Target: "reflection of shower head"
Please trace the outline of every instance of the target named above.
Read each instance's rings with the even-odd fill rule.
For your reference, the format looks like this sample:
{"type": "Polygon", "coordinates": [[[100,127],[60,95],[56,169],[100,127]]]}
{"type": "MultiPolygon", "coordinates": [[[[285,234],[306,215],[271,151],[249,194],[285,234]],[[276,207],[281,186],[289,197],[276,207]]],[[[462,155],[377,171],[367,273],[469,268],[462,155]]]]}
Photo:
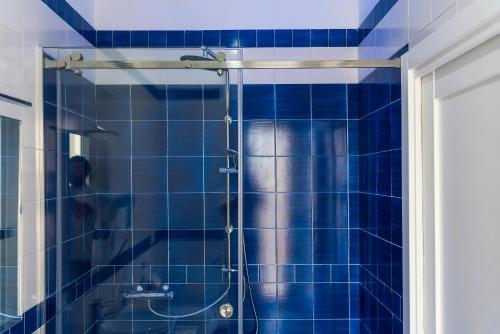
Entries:
{"type": "Polygon", "coordinates": [[[207,57],[192,55],[183,55],[185,56],[181,56],[180,59],[182,61],[213,61],[213,59],[207,57]]]}
{"type": "MultiPolygon", "coordinates": [[[[185,56],[181,56],[180,59],[182,61],[190,61],[194,62],[199,61],[207,61],[214,62],[218,61],[211,58],[201,56],[191,55],[183,55],[185,56]]],[[[208,69],[206,70],[217,72],[219,76],[222,76],[223,72],[224,73],[222,69],[208,69]]]]}

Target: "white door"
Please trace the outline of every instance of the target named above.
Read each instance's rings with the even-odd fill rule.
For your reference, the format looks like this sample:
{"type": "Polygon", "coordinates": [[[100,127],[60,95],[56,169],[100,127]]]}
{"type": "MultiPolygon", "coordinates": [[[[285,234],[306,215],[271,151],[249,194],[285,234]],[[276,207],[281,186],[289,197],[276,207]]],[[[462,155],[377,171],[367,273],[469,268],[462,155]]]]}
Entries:
{"type": "Polygon", "coordinates": [[[500,34],[422,75],[418,81],[420,102],[417,118],[417,149],[416,169],[420,169],[420,176],[416,182],[421,202],[416,231],[422,235],[417,240],[420,244],[416,252],[417,271],[420,281],[419,299],[421,324],[414,332],[418,333],[461,334],[482,334],[499,333],[500,305],[500,70],[500,34]]]}

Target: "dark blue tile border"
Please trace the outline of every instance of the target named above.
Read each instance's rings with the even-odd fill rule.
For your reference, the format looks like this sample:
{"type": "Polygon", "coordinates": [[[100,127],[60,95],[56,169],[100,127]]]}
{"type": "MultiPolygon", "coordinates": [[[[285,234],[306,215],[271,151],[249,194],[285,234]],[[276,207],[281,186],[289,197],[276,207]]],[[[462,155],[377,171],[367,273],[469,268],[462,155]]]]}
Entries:
{"type": "Polygon", "coordinates": [[[286,30],[215,30],[193,31],[189,30],[141,31],[97,31],[97,47],[118,47],[183,48],[198,47],[205,45],[210,47],[243,48],[269,47],[359,47],[359,33],[357,29],[302,29],[286,30]],[[146,42],[149,34],[149,43],[146,42]]]}

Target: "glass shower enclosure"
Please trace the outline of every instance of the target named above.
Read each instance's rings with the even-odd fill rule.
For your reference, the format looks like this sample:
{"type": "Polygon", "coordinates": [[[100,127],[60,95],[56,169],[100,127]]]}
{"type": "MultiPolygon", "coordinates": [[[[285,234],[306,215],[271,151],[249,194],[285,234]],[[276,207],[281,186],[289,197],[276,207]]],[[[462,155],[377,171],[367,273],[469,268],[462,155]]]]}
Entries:
{"type": "MultiPolygon", "coordinates": [[[[239,167],[241,103],[241,70],[129,69],[44,69],[45,202],[47,333],[238,333],[238,306],[242,283],[242,247],[238,232],[239,167]]],[[[229,60],[240,60],[240,50],[225,50],[223,54],[201,49],[77,49],[45,49],[45,59],[122,60],[148,61],[185,59],[194,61],[225,56],[229,60]]]]}

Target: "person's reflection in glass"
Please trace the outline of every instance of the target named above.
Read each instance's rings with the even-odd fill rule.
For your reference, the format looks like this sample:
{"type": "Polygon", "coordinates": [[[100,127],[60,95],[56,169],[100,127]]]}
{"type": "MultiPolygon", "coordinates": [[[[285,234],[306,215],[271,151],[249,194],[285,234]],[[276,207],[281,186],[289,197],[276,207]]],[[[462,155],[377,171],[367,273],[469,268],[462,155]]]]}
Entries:
{"type": "Polygon", "coordinates": [[[87,188],[89,187],[91,168],[89,161],[84,156],[75,156],[68,159],[67,172],[68,170],[67,181],[68,197],[63,202],[63,221],[62,219],[63,242],[69,242],[68,247],[67,260],[68,272],[68,279],[74,279],[91,270],[91,255],[85,251],[84,235],[86,230],[93,226],[96,214],[96,210],[94,203],[87,197],[82,195],[88,192],[87,188]]]}

